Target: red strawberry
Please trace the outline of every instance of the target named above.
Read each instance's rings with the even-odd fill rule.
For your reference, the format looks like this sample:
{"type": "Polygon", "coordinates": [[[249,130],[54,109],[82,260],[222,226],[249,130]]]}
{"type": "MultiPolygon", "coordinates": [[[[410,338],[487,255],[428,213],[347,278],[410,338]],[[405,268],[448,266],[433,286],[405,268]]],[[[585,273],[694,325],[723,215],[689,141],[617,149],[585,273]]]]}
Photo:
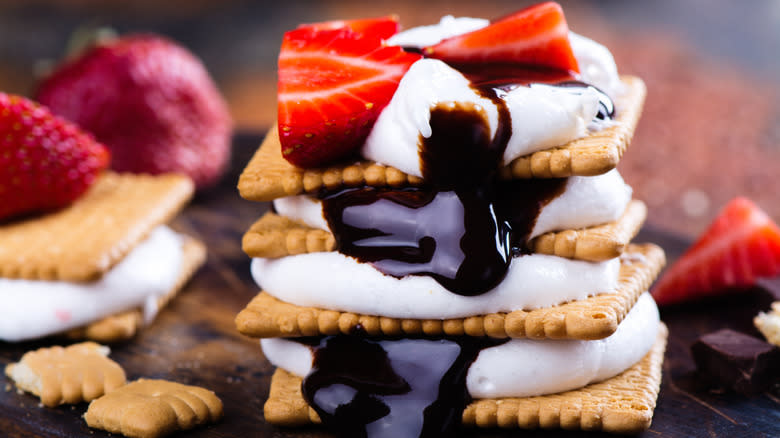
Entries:
{"type": "Polygon", "coordinates": [[[725,292],[730,289],[745,288],[753,285],[758,277],[780,275],[780,229],[766,214],[750,201],[744,198],[736,198],[729,203],[705,232],[666,272],[653,289],[652,294],[659,305],[671,304],[725,292]]]}
{"type": "Polygon", "coordinates": [[[40,84],[37,98],[55,113],[75,122],[109,147],[113,154],[112,167],[119,171],[146,173],[180,172],[189,175],[200,188],[214,183],[225,166],[229,157],[231,123],[226,105],[200,61],[184,48],[166,39],[151,35],[128,36],[93,47],[75,59],[61,66],[40,84]]]}
{"type": "Polygon", "coordinates": [[[349,155],[363,144],[379,114],[391,99],[403,75],[421,55],[405,53],[401,48],[383,46],[379,38],[360,35],[346,28],[335,30],[319,30],[312,28],[303,28],[285,33],[279,58],[278,109],[278,124],[283,156],[292,164],[303,167],[315,167],[325,165],[349,155]]]}
{"type": "Polygon", "coordinates": [[[397,33],[400,29],[397,15],[388,16],[368,19],[346,20],[338,20],[300,25],[298,29],[305,28],[312,28],[318,30],[335,30],[345,28],[349,29],[360,35],[376,37],[384,40],[389,38],[397,33]]]}
{"type": "Polygon", "coordinates": [[[580,72],[568,38],[569,31],[561,6],[554,2],[545,2],[522,10],[492,23],[488,26],[481,29],[447,39],[431,47],[424,48],[423,52],[426,56],[454,63],[483,63],[487,62],[524,64],[551,68],[566,71],[580,72]]]}
{"type": "Polygon", "coordinates": [[[94,181],[98,173],[109,165],[109,154],[106,148],[73,124],[52,114],[48,109],[22,97],[0,93],[0,220],[30,212],[50,210],[66,206],[84,193],[94,181]]]}

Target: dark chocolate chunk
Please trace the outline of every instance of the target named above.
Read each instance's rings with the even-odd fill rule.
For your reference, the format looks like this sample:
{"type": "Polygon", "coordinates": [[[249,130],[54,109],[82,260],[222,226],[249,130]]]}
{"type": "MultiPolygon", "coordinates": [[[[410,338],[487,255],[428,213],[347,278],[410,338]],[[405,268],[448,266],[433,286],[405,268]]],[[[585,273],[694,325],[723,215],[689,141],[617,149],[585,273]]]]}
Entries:
{"type": "Polygon", "coordinates": [[[713,383],[746,395],[754,395],[767,390],[776,382],[780,381],[780,349],[768,343],[748,335],[728,329],[724,329],[704,335],[692,345],[691,350],[699,372],[701,376],[713,383]]]}

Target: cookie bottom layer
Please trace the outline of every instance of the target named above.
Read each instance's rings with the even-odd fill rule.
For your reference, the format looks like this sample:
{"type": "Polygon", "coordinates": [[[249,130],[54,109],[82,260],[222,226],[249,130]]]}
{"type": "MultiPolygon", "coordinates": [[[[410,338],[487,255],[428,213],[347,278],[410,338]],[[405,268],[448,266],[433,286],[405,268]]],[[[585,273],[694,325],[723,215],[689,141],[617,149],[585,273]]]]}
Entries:
{"type": "MultiPolygon", "coordinates": [[[[519,398],[483,399],[473,401],[464,411],[462,419],[464,425],[485,428],[497,427],[530,429],[541,428],[560,428],[570,430],[604,431],[614,433],[636,433],[646,429],[650,426],[661,382],[661,370],[668,333],[666,326],[661,324],[657,338],[652,348],[639,362],[615,377],[579,389],[551,395],[519,398]]],[[[302,378],[277,368],[272,378],[269,397],[264,406],[265,419],[270,423],[283,426],[298,426],[321,423],[318,415],[305,401],[301,392],[302,378]]]]}
{"type": "MultiPolygon", "coordinates": [[[[111,315],[81,327],[74,328],[62,334],[71,339],[84,339],[104,343],[118,342],[132,338],[144,326],[148,324],[142,307],[111,315]]],[[[182,255],[182,263],[178,278],[172,289],[157,299],[156,305],[158,311],[174,298],[206,260],[206,249],[204,244],[198,240],[183,234],[182,255]]],[[[156,312],[152,317],[156,316],[156,312]]]]}

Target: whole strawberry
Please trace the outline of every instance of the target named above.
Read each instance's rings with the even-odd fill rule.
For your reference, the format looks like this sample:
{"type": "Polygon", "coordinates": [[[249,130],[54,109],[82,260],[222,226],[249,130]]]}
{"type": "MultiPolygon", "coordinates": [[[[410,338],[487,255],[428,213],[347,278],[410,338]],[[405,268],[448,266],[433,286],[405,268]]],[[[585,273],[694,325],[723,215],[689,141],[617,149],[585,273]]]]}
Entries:
{"type": "Polygon", "coordinates": [[[46,108],[22,97],[0,93],[0,220],[26,213],[56,209],[67,205],[83,194],[94,181],[99,172],[107,167],[109,162],[109,153],[106,148],[72,123],[54,115],[46,108]]]}
{"type": "Polygon", "coordinates": [[[231,122],[225,103],[201,62],[185,49],[171,41],[154,35],[131,35],[96,45],[74,59],[63,64],[40,84],[36,98],[55,113],[75,122],[111,149],[113,170],[140,173],[180,172],[190,176],[200,189],[217,181],[229,158],[231,122]]]}

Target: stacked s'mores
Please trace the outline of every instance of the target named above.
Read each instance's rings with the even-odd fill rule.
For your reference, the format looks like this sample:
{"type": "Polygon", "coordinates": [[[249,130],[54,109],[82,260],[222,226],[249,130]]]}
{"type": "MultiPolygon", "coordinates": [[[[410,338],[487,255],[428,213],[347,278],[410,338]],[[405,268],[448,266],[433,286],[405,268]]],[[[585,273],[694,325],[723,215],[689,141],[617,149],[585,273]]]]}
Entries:
{"type": "Polygon", "coordinates": [[[646,93],[640,78],[619,75],[608,49],[568,30],[559,5],[545,2],[496,21],[446,17],[439,23],[398,33],[394,18],[317,23],[286,33],[280,56],[279,126],[271,130],[239,179],[239,191],[246,200],[274,202],[274,211],[260,218],[243,237],[243,249],[252,259],[251,273],[262,290],[235,319],[240,332],[260,340],[265,357],[277,367],[265,407],[266,421],[287,426],[321,423],[345,436],[456,436],[461,425],[478,427],[561,428],[630,433],[649,428],[657,398],[667,331],[647,290],[665,263],[663,251],[655,245],[630,243],[646,217],[645,205],[636,199],[615,168],[632,137],[646,93]],[[387,59],[401,72],[389,98],[365,103],[365,110],[381,107],[365,124],[332,115],[345,107],[343,94],[355,96],[375,78],[364,71],[382,71],[382,82],[393,77],[379,61],[387,59]],[[503,58],[471,58],[468,49],[503,32],[524,33],[528,47],[544,40],[544,47],[509,67],[503,58]],[[360,125],[368,127],[349,156],[327,163],[316,149],[344,144],[360,125]],[[306,125],[313,116],[299,108],[316,105],[324,127],[306,125]],[[380,43],[364,55],[356,47],[366,49],[373,34],[380,43]],[[338,134],[327,130],[349,120],[338,134]],[[328,69],[340,63],[339,76],[328,69]],[[309,81],[294,80],[304,71],[309,81]]]}
{"type": "Polygon", "coordinates": [[[205,261],[205,246],[195,239],[174,231],[166,225],[183,207],[194,193],[194,185],[187,176],[172,174],[152,176],[104,172],[85,193],[69,206],[56,211],[0,222],[0,294],[4,302],[0,309],[0,341],[16,342],[56,335],[102,342],[114,342],[128,339],[153,320],[159,309],[169,301],[205,261]]]}

